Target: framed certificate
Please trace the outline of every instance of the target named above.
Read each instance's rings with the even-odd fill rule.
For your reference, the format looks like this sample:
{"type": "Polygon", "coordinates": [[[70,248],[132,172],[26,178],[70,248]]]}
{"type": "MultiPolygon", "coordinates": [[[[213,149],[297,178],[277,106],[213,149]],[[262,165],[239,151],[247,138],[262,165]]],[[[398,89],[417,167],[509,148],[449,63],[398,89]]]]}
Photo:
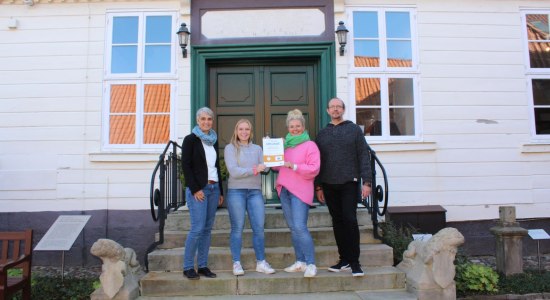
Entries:
{"type": "Polygon", "coordinates": [[[263,161],[265,166],[267,167],[280,166],[284,165],[284,142],[282,138],[263,138],[263,161]]]}

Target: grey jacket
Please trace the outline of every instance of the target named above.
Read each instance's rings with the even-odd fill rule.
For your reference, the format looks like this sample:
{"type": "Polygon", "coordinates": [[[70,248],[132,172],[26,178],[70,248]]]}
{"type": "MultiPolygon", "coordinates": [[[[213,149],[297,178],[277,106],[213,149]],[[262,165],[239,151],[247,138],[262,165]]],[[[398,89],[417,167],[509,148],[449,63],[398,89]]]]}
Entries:
{"type": "Polygon", "coordinates": [[[362,131],[359,126],[350,121],[345,121],[337,125],[329,124],[319,132],[315,141],[320,149],[321,159],[321,167],[320,172],[316,179],[316,184],[326,183],[331,184],[341,184],[353,181],[358,182],[362,179],[363,183],[372,181],[372,176],[370,168],[370,155],[369,148],[362,131]]]}

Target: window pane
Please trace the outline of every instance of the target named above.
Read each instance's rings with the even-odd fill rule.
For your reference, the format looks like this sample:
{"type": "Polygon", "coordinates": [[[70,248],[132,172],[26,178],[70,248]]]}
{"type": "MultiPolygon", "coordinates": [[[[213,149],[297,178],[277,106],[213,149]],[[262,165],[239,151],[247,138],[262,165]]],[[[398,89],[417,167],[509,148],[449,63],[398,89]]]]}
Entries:
{"type": "Polygon", "coordinates": [[[144,88],[144,113],[159,112],[170,112],[170,84],[146,84],[144,88]]]}
{"type": "Polygon", "coordinates": [[[353,12],[353,33],[355,38],[378,38],[378,21],[377,12],[353,12]]]}
{"type": "Polygon", "coordinates": [[[356,105],[366,105],[379,106],[381,105],[380,88],[380,78],[355,78],[355,99],[356,105]]]}
{"type": "Polygon", "coordinates": [[[550,42],[529,42],[529,48],[530,68],[550,68],[550,42]]]}
{"type": "Polygon", "coordinates": [[[133,17],[113,17],[113,25],[112,44],[121,44],[138,43],[138,28],[139,20],[137,16],[133,17]]]}
{"type": "Polygon", "coordinates": [[[110,102],[110,113],[136,113],[136,86],[132,84],[126,85],[111,85],[110,102]]]}
{"type": "Polygon", "coordinates": [[[170,119],[170,115],[144,115],[144,144],[164,144],[169,141],[170,127],[169,128],[170,119]]]}
{"type": "Polygon", "coordinates": [[[388,55],[388,67],[412,67],[412,47],[410,41],[387,41],[388,55]]]}
{"type": "Polygon", "coordinates": [[[381,109],[377,108],[358,108],[356,111],[356,120],[357,124],[363,128],[365,135],[374,136],[382,136],[381,113],[381,109]]]}
{"type": "Polygon", "coordinates": [[[356,67],[379,67],[379,56],[380,58],[378,41],[365,41],[361,40],[361,41],[356,40],[354,46],[354,53],[355,57],[354,58],[356,67]]]}
{"type": "Polygon", "coordinates": [[[163,73],[170,72],[171,66],[170,53],[171,49],[169,45],[157,46],[158,45],[153,46],[145,46],[145,73],[163,73]]]}
{"type": "Polygon", "coordinates": [[[415,135],[414,120],[414,108],[391,108],[389,112],[390,114],[390,136],[411,136],[415,135]]]}
{"type": "Polygon", "coordinates": [[[549,19],[548,15],[544,14],[526,14],[528,39],[531,40],[549,40],[550,38],[547,36],[550,34],[549,25],[549,19]]]}
{"type": "Polygon", "coordinates": [[[550,105],[550,79],[534,79],[532,81],[533,97],[533,101],[535,106],[540,105],[550,105]]]}
{"type": "Polygon", "coordinates": [[[148,16],[146,19],[146,43],[170,43],[172,36],[172,21],[171,16],[148,16]]]}
{"type": "Polygon", "coordinates": [[[121,116],[117,115],[111,115],[110,118],[109,130],[110,128],[109,137],[109,144],[135,144],[135,115],[125,115],[121,116]]]}
{"type": "Polygon", "coordinates": [[[386,12],[386,33],[388,38],[410,38],[411,34],[409,14],[408,12],[386,12]]]}
{"type": "Polygon", "coordinates": [[[535,108],[535,118],[536,134],[539,135],[550,135],[550,108],[535,108]]]}
{"type": "Polygon", "coordinates": [[[111,69],[111,73],[137,73],[137,46],[113,46],[112,48],[111,69]]]}
{"type": "Polygon", "coordinates": [[[388,80],[389,102],[389,106],[414,106],[413,85],[413,78],[391,78],[388,80]]]}

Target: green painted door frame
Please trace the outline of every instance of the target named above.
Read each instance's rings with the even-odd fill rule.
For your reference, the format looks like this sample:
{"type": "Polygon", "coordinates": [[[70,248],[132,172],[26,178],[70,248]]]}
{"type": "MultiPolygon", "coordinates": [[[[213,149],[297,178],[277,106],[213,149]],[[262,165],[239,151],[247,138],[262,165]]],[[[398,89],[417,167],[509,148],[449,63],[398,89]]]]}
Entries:
{"type": "Polygon", "coordinates": [[[326,112],[326,108],[328,100],[336,95],[335,42],[325,43],[285,44],[253,45],[214,45],[192,46],[191,51],[191,123],[196,124],[195,115],[196,109],[207,105],[208,101],[208,63],[216,61],[230,61],[234,60],[243,61],[249,61],[271,59],[277,59],[284,60],[285,58],[292,59],[300,58],[311,59],[317,59],[319,64],[319,71],[317,91],[319,98],[318,107],[316,107],[317,121],[317,128],[321,129],[329,122],[329,118],[326,112]]]}

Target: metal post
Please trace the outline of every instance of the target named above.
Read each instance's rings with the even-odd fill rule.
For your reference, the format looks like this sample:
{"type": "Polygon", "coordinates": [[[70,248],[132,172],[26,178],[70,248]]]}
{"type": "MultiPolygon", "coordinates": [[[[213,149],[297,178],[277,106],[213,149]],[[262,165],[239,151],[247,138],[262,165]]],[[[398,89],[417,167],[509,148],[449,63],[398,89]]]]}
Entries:
{"type": "Polygon", "coordinates": [[[64,281],[64,253],[66,252],[62,251],[62,257],[61,272],[61,278],[63,284],[64,281]]]}
{"type": "Polygon", "coordinates": [[[537,253],[538,261],[539,273],[542,273],[541,265],[540,248],[540,240],[537,240],[537,253]]]}

